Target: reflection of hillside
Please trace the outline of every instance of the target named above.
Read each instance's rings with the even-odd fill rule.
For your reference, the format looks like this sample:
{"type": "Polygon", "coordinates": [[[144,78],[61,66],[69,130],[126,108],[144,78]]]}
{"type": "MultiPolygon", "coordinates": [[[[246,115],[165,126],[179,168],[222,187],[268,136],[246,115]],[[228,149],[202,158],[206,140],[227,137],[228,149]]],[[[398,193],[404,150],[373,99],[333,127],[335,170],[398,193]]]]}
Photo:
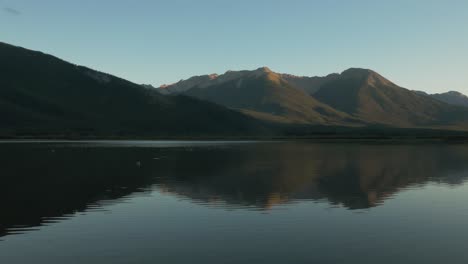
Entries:
{"type": "Polygon", "coordinates": [[[100,201],[106,201],[110,202],[135,192],[145,191],[145,186],[151,185],[151,172],[145,170],[136,166],[135,155],[136,151],[113,149],[100,149],[45,147],[25,145],[2,145],[0,149],[1,168],[2,172],[0,178],[0,207],[2,211],[0,219],[0,236],[9,233],[8,229],[15,227],[22,229],[39,225],[45,222],[52,222],[62,217],[66,217],[80,211],[84,211],[91,208],[99,208],[100,201]]]}
{"type": "Polygon", "coordinates": [[[240,207],[248,206],[263,209],[279,204],[302,200],[326,200],[335,205],[341,205],[351,209],[368,208],[379,204],[402,188],[433,181],[459,185],[468,175],[468,146],[444,145],[386,145],[278,143],[230,145],[229,147],[215,146],[160,149],[156,148],[70,148],[61,146],[1,145],[0,156],[2,173],[0,177],[0,204],[2,211],[0,222],[0,235],[9,233],[12,227],[32,227],[64,217],[68,217],[78,211],[99,208],[102,201],[112,202],[135,192],[145,191],[155,184],[157,190],[186,197],[196,202],[225,206],[240,207]]]}
{"type": "Polygon", "coordinates": [[[341,204],[351,209],[373,207],[402,188],[406,188],[414,184],[422,184],[428,181],[434,181],[454,184],[462,182],[468,173],[463,173],[468,170],[468,146],[432,145],[353,145],[283,143],[252,146],[248,148],[217,152],[203,151],[197,154],[189,153],[181,154],[165,165],[172,177],[163,180],[162,184],[166,190],[198,200],[208,202],[214,199],[223,201],[229,204],[248,205],[268,207],[277,202],[281,203],[296,199],[327,199],[334,204],[341,204]]]}

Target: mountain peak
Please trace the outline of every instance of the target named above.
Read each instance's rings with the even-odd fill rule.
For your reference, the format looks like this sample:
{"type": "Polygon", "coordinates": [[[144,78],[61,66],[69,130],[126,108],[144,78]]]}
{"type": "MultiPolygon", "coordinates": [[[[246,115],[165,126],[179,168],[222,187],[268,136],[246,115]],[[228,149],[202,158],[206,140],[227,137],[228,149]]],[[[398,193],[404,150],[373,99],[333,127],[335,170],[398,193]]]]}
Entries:
{"type": "Polygon", "coordinates": [[[464,97],[468,97],[467,96],[460,92],[456,91],[449,91],[445,93],[449,95],[464,97]]]}
{"type": "Polygon", "coordinates": [[[448,91],[450,92],[432,94],[431,97],[438,100],[449,104],[463,106],[468,107],[468,97],[465,95],[457,91],[448,91]]]}
{"type": "Polygon", "coordinates": [[[219,75],[215,73],[211,74],[210,75],[209,73],[208,78],[212,80],[217,78],[218,76],[219,78],[219,75]]]}
{"type": "Polygon", "coordinates": [[[374,74],[378,74],[377,73],[369,69],[361,68],[349,68],[341,73],[341,75],[356,76],[365,76],[374,74]]]}
{"type": "Polygon", "coordinates": [[[255,71],[260,72],[266,73],[270,73],[272,72],[271,69],[265,66],[261,67],[255,70],[255,71]]]}
{"type": "Polygon", "coordinates": [[[382,76],[376,72],[372,70],[363,68],[349,68],[341,73],[341,77],[342,76],[349,78],[358,78],[364,81],[367,85],[374,86],[378,84],[389,85],[395,85],[390,81],[382,76]]]}

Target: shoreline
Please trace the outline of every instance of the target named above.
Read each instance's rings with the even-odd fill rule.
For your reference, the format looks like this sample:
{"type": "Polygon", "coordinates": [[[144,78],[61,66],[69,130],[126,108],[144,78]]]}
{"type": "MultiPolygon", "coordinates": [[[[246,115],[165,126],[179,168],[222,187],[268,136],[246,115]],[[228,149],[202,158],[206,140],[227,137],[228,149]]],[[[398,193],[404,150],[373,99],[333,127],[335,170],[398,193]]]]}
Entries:
{"type": "Polygon", "coordinates": [[[296,137],[286,137],[282,136],[274,137],[215,137],[75,137],[71,136],[31,137],[0,137],[0,144],[5,143],[32,143],[49,142],[53,143],[70,142],[117,141],[185,141],[194,142],[198,141],[203,142],[217,142],[221,141],[236,142],[279,142],[284,141],[297,142],[338,143],[381,142],[396,143],[400,142],[405,143],[422,143],[426,142],[437,143],[468,143],[468,136],[346,136],[318,136],[296,137]]]}

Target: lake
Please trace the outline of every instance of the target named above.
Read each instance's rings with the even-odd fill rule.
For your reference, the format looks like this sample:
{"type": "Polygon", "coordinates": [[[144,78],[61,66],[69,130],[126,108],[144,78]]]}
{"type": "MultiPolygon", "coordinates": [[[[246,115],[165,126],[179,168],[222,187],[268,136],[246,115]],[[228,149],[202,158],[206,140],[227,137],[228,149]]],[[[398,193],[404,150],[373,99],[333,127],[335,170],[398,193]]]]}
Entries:
{"type": "Polygon", "coordinates": [[[436,143],[405,144],[359,143],[182,141],[15,141],[2,141],[0,145],[0,215],[0,263],[68,263],[270,263],[466,263],[468,246],[468,145],[436,143]]]}

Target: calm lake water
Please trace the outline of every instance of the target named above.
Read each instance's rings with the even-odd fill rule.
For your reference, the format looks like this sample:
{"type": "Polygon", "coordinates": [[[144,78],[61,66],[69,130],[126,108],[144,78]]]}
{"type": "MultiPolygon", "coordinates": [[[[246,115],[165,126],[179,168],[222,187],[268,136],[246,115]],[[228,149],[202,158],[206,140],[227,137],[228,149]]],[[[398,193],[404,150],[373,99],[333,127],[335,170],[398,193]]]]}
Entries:
{"type": "Polygon", "coordinates": [[[202,142],[180,141],[90,141],[86,142],[32,142],[0,143],[0,263],[11,264],[22,263],[85,263],[90,264],[125,263],[340,263],[468,263],[468,145],[454,144],[364,144],[284,142],[202,142]]]}

